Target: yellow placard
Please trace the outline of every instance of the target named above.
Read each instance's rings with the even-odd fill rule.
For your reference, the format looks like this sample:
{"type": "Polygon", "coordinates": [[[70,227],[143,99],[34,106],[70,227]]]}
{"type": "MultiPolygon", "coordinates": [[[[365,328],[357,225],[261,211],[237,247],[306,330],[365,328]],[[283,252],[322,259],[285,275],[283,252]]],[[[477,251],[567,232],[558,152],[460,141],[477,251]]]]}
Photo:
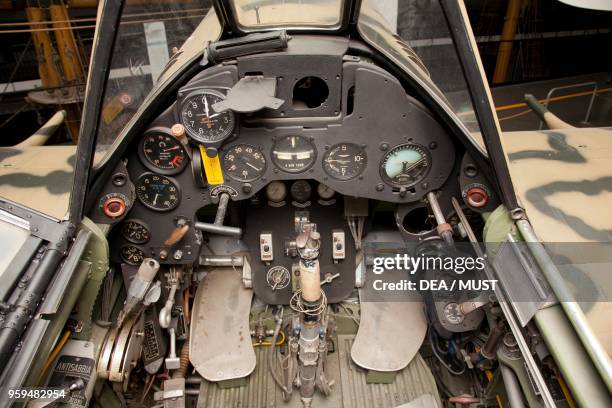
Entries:
{"type": "Polygon", "coordinates": [[[207,154],[205,149],[201,144],[199,147],[200,149],[203,165],[207,181],[210,185],[214,185],[223,184],[224,182],[219,156],[218,154],[211,158],[207,154]]]}

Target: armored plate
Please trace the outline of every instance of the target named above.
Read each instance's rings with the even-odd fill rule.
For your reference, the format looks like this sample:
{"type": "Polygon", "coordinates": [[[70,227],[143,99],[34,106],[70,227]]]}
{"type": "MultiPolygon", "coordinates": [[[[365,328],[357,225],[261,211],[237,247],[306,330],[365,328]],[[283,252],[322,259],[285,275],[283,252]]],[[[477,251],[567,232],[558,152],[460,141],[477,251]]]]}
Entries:
{"type": "Polygon", "coordinates": [[[427,326],[423,303],[412,300],[405,302],[396,301],[386,302],[362,302],[360,324],[357,335],[351,350],[351,358],[357,365],[370,370],[385,372],[398,371],[406,367],[412,360],[417,353],[425,337],[427,326]]]}
{"type": "Polygon", "coordinates": [[[253,292],[243,287],[241,273],[231,268],[217,268],[208,273],[199,285],[194,301],[190,332],[190,360],[198,373],[205,379],[209,381],[221,381],[245,377],[249,375],[255,369],[256,359],[250,336],[249,317],[253,292]]]}

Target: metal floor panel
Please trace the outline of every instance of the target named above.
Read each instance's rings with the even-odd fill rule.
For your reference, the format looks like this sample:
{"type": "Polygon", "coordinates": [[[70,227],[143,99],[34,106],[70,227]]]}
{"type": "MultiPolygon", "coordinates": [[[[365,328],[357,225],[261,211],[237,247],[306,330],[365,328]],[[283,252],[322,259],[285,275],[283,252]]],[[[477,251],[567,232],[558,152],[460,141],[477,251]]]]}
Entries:
{"type": "MultiPolygon", "coordinates": [[[[366,384],[366,371],[354,365],[349,354],[355,335],[340,335],[337,343],[338,351],[328,355],[328,378],[335,380],[331,395],[326,398],[317,392],[312,403],[313,408],[379,408],[395,407],[416,399],[424,394],[432,394],[440,407],[442,406],[438,396],[434,378],[425,362],[418,354],[407,367],[398,374],[394,384],[366,384]]],[[[267,357],[268,347],[256,347],[257,364],[255,370],[248,378],[246,386],[222,389],[215,383],[203,381],[200,390],[197,408],[301,408],[302,404],[299,397],[299,390],[295,390],[291,402],[285,403],[268,370],[267,357]]]]}
{"type": "Polygon", "coordinates": [[[252,290],[243,288],[242,275],[231,268],[217,268],[209,272],[200,284],[195,296],[191,322],[190,343],[190,360],[197,372],[203,377],[212,381],[220,381],[246,377],[251,373],[256,365],[256,358],[251,341],[249,325],[249,315],[253,294],[252,290]]]}
{"type": "Polygon", "coordinates": [[[421,355],[417,353],[405,369],[398,372],[394,382],[390,384],[366,384],[366,371],[354,364],[351,358],[350,352],[355,336],[351,335],[339,335],[338,340],[338,345],[342,383],[343,408],[392,408],[412,401],[425,394],[432,395],[440,408],[442,405],[438,393],[434,377],[421,355]]]}

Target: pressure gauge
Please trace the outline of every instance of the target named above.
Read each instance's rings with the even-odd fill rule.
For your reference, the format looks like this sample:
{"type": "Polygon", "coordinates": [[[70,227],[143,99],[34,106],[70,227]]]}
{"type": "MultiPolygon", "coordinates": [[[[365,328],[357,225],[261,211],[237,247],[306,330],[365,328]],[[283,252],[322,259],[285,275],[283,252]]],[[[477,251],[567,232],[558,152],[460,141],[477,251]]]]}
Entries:
{"type": "Polygon", "coordinates": [[[333,189],[326,185],[322,183],[320,183],[317,188],[317,192],[319,196],[322,200],[329,200],[334,196],[335,192],[333,189]]]}
{"type": "Polygon", "coordinates": [[[274,181],[269,183],[266,189],[266,195],[269,201],[277,203],[284,201],[287,195],[287,189],[284,183],[280,181],[274,181]]]}

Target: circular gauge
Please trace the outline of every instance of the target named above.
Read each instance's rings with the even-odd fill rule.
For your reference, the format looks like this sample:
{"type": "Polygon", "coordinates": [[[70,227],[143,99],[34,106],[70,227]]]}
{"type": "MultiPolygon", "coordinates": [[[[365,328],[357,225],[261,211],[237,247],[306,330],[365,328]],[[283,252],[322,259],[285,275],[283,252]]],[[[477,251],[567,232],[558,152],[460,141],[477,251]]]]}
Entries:
{"type": "Polygon", "coordinates": [[[425,148],[419,145],[413,144],[403,144],[395,147],[388,152],[384,157],[380,166],[380,172],[383,179],[388,183],[393,185],[405,187],[414,185],[424,178],[428,171],[430,166],[429,154],[425,148]]]}
{"type": "Polygon", "coordinates": [[[268,270],[267,275],[267,282],[269,286],[273,290],[279,290],[283,289],[289,285],[290,281],[290,274],[288,269],[283,266],[274,266],[268,270]]]}
{"type": "Polygon", "coordinates": [[[300,136],[286,136],[275,142],[272,148],[272,160],[277,167],[286,172],[293,173],[303,172],[312,166],[316,158],[316,150],[312,143],[304,137],[300,136]]]}
{"type": "Polygon", "coordinates": [[[120,253],[121,259],[126,263],[132,265],[140,265],[144,259],[145,255],[143,251],[139,248],[133,245],[126,245],[120,248],[120,253]]]}
{"type": "Polygon", "coordinates": [[[153,132],[145,134],[141,141],[139,149],[139,156],[144,165],[151,170],[160,173],[168,175],[180,173],[184,169],[187,164],[188,156],[185,148],[181,142],[173,136],[162,132],[153,132]]]}
{"type": "Polygon", "coordinates": [[[133,243],[140,244],[148,242],[150,238],[150,233],[148,227],[142,222],[138,220],[126,220],[122,226],[121,232],[123,237],[127,240],[133,243]]]}
{"type": "Polygon", "coordinates": [[[213,105],[225,99],[224,94],[210,89],[187,96],[182,103],[180,115],[182,123],[185,128],[188,135],[198,142],[203,143],[212,143],[221,141],[231,135],[235,126],[235,116],[233,112],[229,110],[221,112],[215,112],[213,105]]]}
{"type": "Polygon", "coordinates": [[[260,150],[248,144],[239,144],[230,148],[223,156],[223,167],[226,173],[232,178],[239,181],[246,182],[252,181],[258,179],[264,175],[266,167],[266,161],[264,156],[260,150]]]}
{"type": "Polygon", "coordinates": [[[325,155],[323,161],[323,167],[325,172],[331,177],[338,180],[349,180],[361,175],[367,164],[367,157],[365,151],[358,145],[350,143],[341,143],[332,147],[325,155]]]}
{"type": "Polygon", "coordinates": [[[280,181],[274,181],[267,185],[266,191],[266,195],[269,201],[278,203],[283,201],[286,197],[287,193],[287,189],[284,183],[280,181]]]}
{"type": "Polygon", "coordinates": [[[180,191],[177,183],[168,177],[151,173],[144,173],[136,182],[136,194],[141,203],[151,209],[158,211],[168,211],[173,209],[179,204],[180,198],[180,191]]]}
{"type": "Polygon", "coordinates": [[[324,200],[328,200],[332,199],[335,194],[334,190],[328,186],[322,183],[320,183],[317,187],[317,192],[320,198],[324,200]]]}
{"type": "Polygon", "coordinates": [[[298,180],[293,182],[290,188],[291,197],[297,202],[303,203],[309,200],[311,196],[312,192],[312,188],[309,182],[305,180],[298,180]]]}

